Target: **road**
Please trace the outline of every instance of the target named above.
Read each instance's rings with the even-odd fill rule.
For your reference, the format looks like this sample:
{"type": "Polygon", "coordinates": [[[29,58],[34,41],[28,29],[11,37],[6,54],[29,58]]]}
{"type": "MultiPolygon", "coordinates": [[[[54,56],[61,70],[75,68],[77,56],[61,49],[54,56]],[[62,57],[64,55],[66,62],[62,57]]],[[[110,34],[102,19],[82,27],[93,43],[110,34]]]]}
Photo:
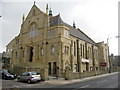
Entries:
{"type": "Polygon", "coordinates": [[[65,85],[57,86],[57,88],[62,88],[60,87],[65,88],[74,88],[74,90],[77,90],[81,88],[118,88],[118,74],[115,74],[107,76],[100,78],[95,79],[88,81],[86,81],[78,83],[71,84],[65,85]]]}
{"type": "Polygon", "coordinates": [[[118,80],[120,77],[120,75],[118,79],[118,73],[109,75],[103,77],[95,78],[91,80],[84,81],[70,84],[63,85],[55,84],[56,85],[42,82],[40,82],[33,84],[29,84],[21,82],[17,82],[16,80],[3,80],[2,83],[3,84],[2,87],[5,88],[18,88],[20,89],[18,90],[23,90],[19,88],[29,88],[31,90],[33,89],[31,88],[69,88],[73,90],[78,90],[82,88],[118,88],[118,80]]]}

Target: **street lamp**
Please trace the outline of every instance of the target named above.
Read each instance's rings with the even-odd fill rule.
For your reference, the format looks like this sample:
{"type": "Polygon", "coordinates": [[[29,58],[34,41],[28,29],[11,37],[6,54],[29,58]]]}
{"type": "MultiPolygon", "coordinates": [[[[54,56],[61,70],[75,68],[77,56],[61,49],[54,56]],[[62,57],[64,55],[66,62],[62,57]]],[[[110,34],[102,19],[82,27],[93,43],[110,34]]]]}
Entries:
{"type": "Polygon", "coordinates": [[[111,73],[111,63],[109,55],[109,39],[114,38],[119,38],[120,36],[117,36],[108,38],[107,39],[108,50],[108,54],[109,64],[109,73],[111,73]]]}

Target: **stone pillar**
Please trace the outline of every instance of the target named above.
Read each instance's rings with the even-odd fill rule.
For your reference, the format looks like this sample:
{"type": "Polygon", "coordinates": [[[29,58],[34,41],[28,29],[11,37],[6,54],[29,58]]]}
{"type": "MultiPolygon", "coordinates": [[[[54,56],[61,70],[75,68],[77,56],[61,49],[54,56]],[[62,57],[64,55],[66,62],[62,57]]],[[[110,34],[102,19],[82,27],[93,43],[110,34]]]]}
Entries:
{"type": "Polygon", "coordinates": [[[57,69],[58,76],[61,77],[62,75],[62,68],[64,67],[61,67],[62,60],[61,53],[62,55],[61,51],[62,47],[61,48],[62,43],[60,41],[58,44],[58,58],[57,67],[58,65],[59,69],[57,69]]]}
{"type": "Polygon", "coordinates": [[[62,75],[63,75],[64,65],[63,58],[64,60],[63,55],[63,42],[61,42],[60,46],[61,44],[61,51],[60,49],[61,53],[60,51],[61,55],[60,53],[61,57],[61,65],[59,66],[61,66],[59,70],[60,70],[62,75]]]}
{"type": "Polygon", "coordinates": [[[71,62],[70,60],[71,64],[71,69],[73,72],[73,65],[74,67],[73,62],[74,53],[73,44],[73,40],[71,41],[70,50],[70,55],[71,59],[70,57],[71,62]]]}
{"type": "Polygon", "coordinates": [[[26,58],[25,62],[28,62],[29,60],[30,49],[31,48],[27,46],[26,50],[25,54],[26,52],[25,56],[25,60],[26,58]]]}
{"type": "Polygon", "coordinates": [[[51,62],[51,75],[53,75],[53,62],[51,62]]]}
{"type": "Polygon", "coordinates": [[[20,45],[19,50],[19,63],[23,62],[22,61],[22,49],[20,45]]]}
{"type": "Polygon", "coordinates": [[[82,64],[82,58],[83,57],[79,56],[80,57],[79,62],[80,63],[79,68],[79,78],[82,78],[81,74],[82,64]]]}
{"type": "Polygon", "coordinates": [[[34,51],[35,49],[35,54],[34,52],[35,55],[34,54],[35,57],[35,62],[38,61],[39,57],[39,45],[37,43],[34,48],[35,48],[34,51]]]}

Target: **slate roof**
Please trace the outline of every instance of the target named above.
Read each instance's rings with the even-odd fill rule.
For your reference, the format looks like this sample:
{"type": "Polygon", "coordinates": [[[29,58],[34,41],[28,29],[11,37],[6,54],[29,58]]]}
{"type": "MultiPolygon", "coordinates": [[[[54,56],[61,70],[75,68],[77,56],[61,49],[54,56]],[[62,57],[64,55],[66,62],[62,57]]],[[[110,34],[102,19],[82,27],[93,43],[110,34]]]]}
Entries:
{"type": "Polygon", "coordinates": [[[50,26],[60,25],[64,25],[68,27],[70,30],[70,35],[72,35],[72,36],[85,41],[94,45],[96,45],[96,43],[84,33],[79,29],[77,29],[66,23],[61,19],[60,15],[55,16],[53,18],[53,15],[50,19],[50,26]]]}
{"type": "Polygon", "coordinates": [[[58,14],[58,15],[50,18],[50,26],[61,25],[59,24],[63,25],[64,22],[63,21],[60,16],[60,14],[58,14]]]}

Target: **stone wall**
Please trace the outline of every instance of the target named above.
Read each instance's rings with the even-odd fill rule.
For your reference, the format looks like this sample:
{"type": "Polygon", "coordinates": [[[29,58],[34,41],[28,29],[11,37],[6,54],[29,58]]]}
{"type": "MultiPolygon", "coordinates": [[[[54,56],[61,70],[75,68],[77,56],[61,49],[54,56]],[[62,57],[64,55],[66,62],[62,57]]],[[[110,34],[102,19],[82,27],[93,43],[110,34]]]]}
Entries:
{"type": "Polygon", "coordinates": [[[18,67],[14,66],[13,67],[9,67],[9,69],[7,70],[9,70],[18,76],[19,75],[23,73],[23,72],[27,72],[34,71],[38,73],[40,73],[42,79],[44,80],[48,80],[48,69],[34,68],[30,68],[24,67],[26,68],[22,67],[18,67]]]}
{"type": "Polygon", "coordinates": [[[76,79],[84,78],[87,77],[99,75],[109,73],[109,71],[93,71],[81,72],[82,73],[78,72],[67,71],[65,77],[67,80],[76,79]]]}

